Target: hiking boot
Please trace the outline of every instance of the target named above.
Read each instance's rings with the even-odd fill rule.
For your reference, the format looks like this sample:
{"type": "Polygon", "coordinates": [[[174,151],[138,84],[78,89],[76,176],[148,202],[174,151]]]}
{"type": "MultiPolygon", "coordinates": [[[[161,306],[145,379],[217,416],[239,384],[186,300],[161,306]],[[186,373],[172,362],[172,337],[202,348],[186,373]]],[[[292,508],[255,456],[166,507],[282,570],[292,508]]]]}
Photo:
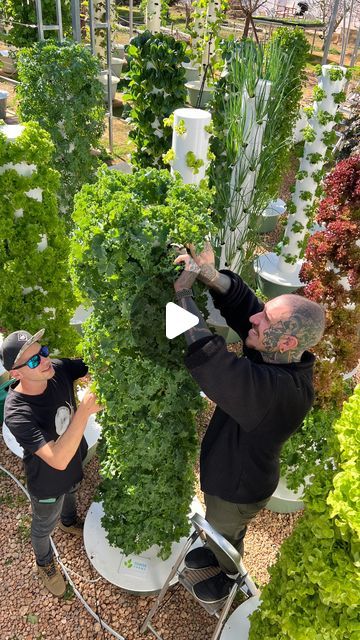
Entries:
{"type": "Polygon", "coordinates": [[[208,579],[201,581],[193,586],[193,593],[199,601],[209,604],[214,604],[228,597],[231,590],[235,582],[235,581],[228,577],[224,572],[221,572],[216,575],[208,579]]]}
{"type": "Polygon", "coordinates": [[[219,565],[218,561],[216,557],[212,551],[208,548],[203,546],[204,547],[198,547],[192,550],[186,555],[184,560],[185,566],[189,569],[204,569],[210,567],[218,567],[219,565]]]}
{"type": "Polygon", "coordinates": [[[55,596],[60,597],[64,595],[66,588],[66,584],[57,564],[53,558],[47,565],[43,566],[37,565],[37,570],[40,577],[46,588],[55,596]]]}
{"type": "Polygon", "coordinates": [[[74,522],[74,523],[70,525],[66,525],[61,522],[60,521],[59,527],[61,530],[69,534],[71,534],[77,537],[83,537],[83,526],[84,526],[83,522],[78,519],[74,522]]]}

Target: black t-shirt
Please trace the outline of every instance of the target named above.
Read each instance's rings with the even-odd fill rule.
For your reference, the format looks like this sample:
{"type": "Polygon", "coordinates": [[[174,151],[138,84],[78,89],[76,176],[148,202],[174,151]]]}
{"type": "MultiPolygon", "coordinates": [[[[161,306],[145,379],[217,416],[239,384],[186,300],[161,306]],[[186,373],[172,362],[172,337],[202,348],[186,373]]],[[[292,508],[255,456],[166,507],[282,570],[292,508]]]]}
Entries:
{"type": "Polygon", "coordinates": [[[82,359],[53,359],[52,363],[56,372],[48,382],[46,389],[42,394],[33,396],[20,393],[16,391],[17,382],[10,388],[5,402],[4,413],[4,420],[7,426],[18,442],[24,449],[24,462],[29,492],[40,499],[60,496],[68,491],[75,484],[83,479],[82,463],[87,451],[87,444],[84,436],[74,456],[64,471],[51,467],[34,453],[48,442],[55,441],[65,432],[73,417],[76,407],[73,383],[79,378],[85,376],[88,370],[82,359]]]}

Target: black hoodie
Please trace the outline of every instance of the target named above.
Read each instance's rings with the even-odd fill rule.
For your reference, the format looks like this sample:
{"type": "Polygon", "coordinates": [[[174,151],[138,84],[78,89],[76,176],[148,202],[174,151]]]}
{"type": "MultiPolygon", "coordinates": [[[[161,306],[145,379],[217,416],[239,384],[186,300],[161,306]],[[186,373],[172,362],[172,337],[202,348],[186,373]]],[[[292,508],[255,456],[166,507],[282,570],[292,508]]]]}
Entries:
{"type": "MultiPolygon", "coordinates": [[[[227,350],[225,340],[217,335],[202,339],[190,345],[185,360],[186,366],[203,391],[217,406],[201,445],[200,470],[201,488],[206,493],[234,503],[254,503],[271,496],[279,481],[279,456],[282,445],[299,427],[314,401],[313,378],[314,355],[305,351],[300,361],[288,364],[271,364],[264,362],[260,352],[244,346],[244,355],[240,358],[227,350]]],[[[212,293],[215,307],[219,309],[229,326],[236,331],[244,342],[251,327],[249,317],[263,309],[263,304],[239,276],[229,271],[223,270],[233,280],[229,292],[223,295],[212,293]]]]}

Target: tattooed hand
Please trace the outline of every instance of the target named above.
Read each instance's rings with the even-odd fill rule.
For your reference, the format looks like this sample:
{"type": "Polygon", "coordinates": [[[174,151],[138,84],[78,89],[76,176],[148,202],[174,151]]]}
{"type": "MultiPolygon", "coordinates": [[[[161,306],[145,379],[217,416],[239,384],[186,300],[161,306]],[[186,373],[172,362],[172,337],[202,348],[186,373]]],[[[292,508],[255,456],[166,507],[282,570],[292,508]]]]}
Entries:
{"type": "Polygon", "coordinates": [[[178,278],[174,283],[174,287],[176,292],[186,289],[190,289],[197,278],[200,272],[200,268],[189,254],[187,252],[181,254],[175,259],[174,264],[184,264],[185,268],[178,278]]]}
{"type": "Polygon", "coordinates": [[[230,289],[231,281],[227,275],[219,273],[215,267],[215,255],[212,247],[209,241],[206,241],[203,250],[200,254],[196,254],[194,245],[190,244],[189,247],[191,257],[200,268],[200,272],[198,278],[201,282],[218,293],[225,294],[230,289]]]}

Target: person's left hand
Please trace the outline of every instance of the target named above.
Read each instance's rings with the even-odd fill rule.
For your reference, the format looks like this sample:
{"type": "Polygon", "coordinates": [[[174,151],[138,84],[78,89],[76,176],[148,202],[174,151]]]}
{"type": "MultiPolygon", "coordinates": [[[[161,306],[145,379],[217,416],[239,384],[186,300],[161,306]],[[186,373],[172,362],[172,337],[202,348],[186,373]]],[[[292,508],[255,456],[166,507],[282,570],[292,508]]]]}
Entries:
{"type": "Polygon", "coordinates": [[[185,268],[177,279],[174,283],[174,288],[176,292],[186,289],[191,289],[193,284],[201,270],[192,257],[186,251],[185,247],[179,250],[183,252],[174,260],[174,264],[184,264],[185,268]]]}

